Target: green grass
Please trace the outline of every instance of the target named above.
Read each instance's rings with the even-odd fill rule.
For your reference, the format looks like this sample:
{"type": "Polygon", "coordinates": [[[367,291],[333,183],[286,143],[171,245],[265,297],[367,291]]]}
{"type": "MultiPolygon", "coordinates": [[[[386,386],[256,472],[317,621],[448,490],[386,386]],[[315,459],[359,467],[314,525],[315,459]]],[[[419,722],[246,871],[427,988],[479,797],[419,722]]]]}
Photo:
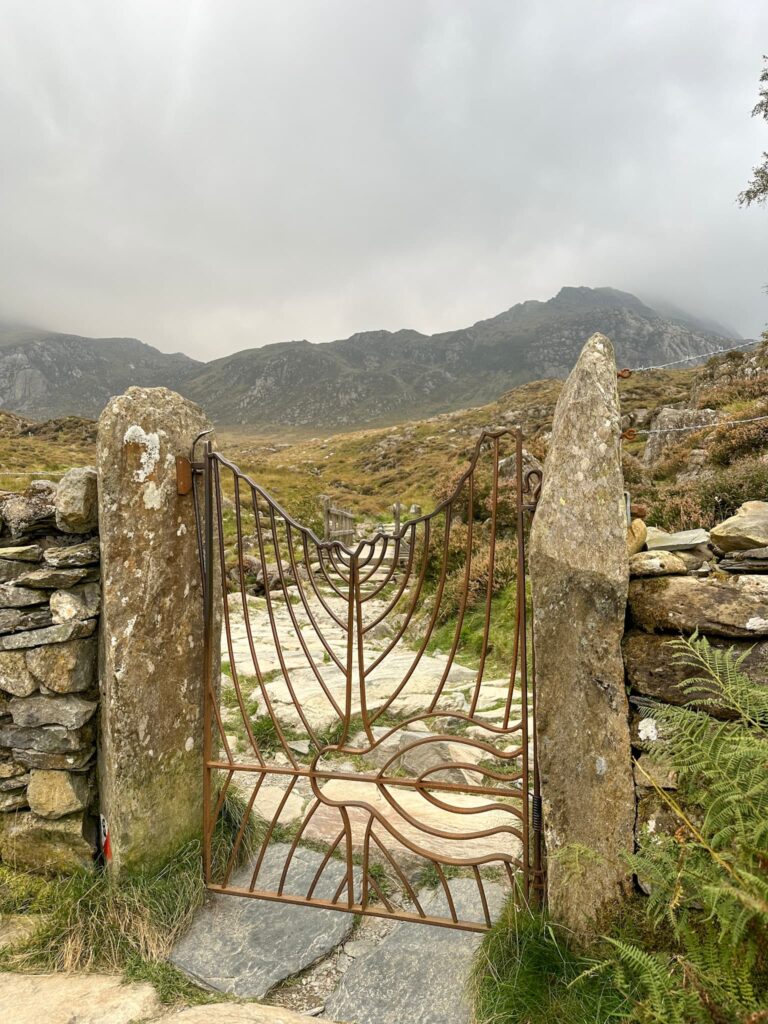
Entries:
{"type": "Polygon", "coordinates": [[[470,986],[477,1024],[605,1024],[626,1019],[631,1006],[614,988],[608,976],[594,972],[594,962],[573,949],[565,933],[550,922],[545,915],[526,909],[517,909],[511,897],[500,919],[488,933],[476,955],[470,986]]]}
{"type": "MultiPolygon", "coordinates": [[[[491,603],[491,615],[485,676],[490,679],[488,673],[504,675],[509,673],[513,655],[516,603],[516,584],[512,584],[493,597],[491,603]]],[[[466,610],[460,634],[456,659],[469,667],[477,668],[482,654],[485,611],[484,602],[466,610]]],[[[446,653],[452,648],[458,618],[454,616],[434,630],[427,648],[427,653],[438,651],[446,653]]]]}
{"type": "MultiPolygon", "coordinates": [[[[201,844],[196,841],[186,844],[160,871],[135,874],[115,881],[103,872],[86,871],[61,879],[43,878],[0,866],[0,913],[41,915],[41,924],[31,938],[20,945],[0,951],[0,971],[102,971],[122,974],[126,979],[151,981],[164,1003],[206,1003],[226,998],[200,989],[167,961],[168,954],[206,897],[201,868],[201,844]]],[[[242,819],[244,805],[238,797],[228,797],[219,820],[213,844],[213,863],[220,867],[231,849],[232,838],[242,819]]],[[[248,829],[239,852],[242,860],[253,856],[256,830],[248,829]]]]}

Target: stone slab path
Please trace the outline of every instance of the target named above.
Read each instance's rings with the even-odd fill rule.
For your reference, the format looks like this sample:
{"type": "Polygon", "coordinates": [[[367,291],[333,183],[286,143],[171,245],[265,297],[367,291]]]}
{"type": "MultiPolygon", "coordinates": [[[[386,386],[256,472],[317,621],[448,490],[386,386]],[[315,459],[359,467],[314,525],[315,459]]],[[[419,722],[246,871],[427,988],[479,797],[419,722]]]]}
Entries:
{"type": "MultiPolygon", "coordinates": [[[[333,951],[351,933],[354,922],[352,915],[310,907],[292,906],[249,898],[214,894],[198,914],[191,927],[176,946],[170,958],[172,963],[204,987],[246,998],[260,998],[281,981],[305,969],[333,951]]],[[[321,854],[300,847],[296,852],[288,873],[286,892],[308,891],[323,859],[321,854]]],[[[275,844],[268,849],[257,882],[268,889],[277,888],[289,847],[285,844],[275,844]]],[[[332,860],[326,867],[315,893],[320,898],[331,899],[345,874],[344,864],[332,860]]],[[[246,866],[232,877],[232,886],[249,887],[253,868],[246,866]]]]}
{"type": "MultiPolygon", "coordinates": [[[[482,937],[478,934],[408,923],[398,923],[378,945],[354,960],[325,1007],[326,1018],[363,1024],[469,1024],[472,1018],[467,986],[473,957],[482,937]]],[[[459,916],[472,916],[477,893],[472,881],[457,878],[448,884],[459,916]]],[[[487,885],[489,908],[494,916],[501,910],[504,894],[500,885],[487,885]]],[[[445,895],[436,890],[425,906],[426,913],[445,914],[445,895]]]]}

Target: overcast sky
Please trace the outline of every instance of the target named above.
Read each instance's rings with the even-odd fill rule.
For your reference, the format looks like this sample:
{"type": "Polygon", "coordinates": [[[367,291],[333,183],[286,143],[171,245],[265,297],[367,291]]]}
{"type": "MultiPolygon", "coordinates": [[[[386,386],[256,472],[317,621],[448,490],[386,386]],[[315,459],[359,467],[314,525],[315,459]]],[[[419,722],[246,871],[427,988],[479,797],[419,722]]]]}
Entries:
{"type": "Polygon", "coordinates": [[[0,0],[0,314],[75,334],[137,336],[161,348],[209,359],[240,348],[297,338],[325,341],[366,329],[412,327],[428,333],[467,325],[529,298],[547,299],[564,284],[608,285],[671,301],[755,336],[768,321],[768,208],[738,209],[735,199],[768,144],[768,124],[750,116],[768,43],[767,0],[333,0],[0,0]]]}

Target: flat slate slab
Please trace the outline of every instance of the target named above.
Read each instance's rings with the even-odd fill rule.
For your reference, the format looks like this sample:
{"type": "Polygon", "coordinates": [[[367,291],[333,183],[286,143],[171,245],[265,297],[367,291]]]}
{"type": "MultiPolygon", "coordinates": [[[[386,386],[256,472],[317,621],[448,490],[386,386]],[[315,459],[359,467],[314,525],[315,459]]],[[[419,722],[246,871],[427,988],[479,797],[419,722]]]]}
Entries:
{"type": "MultiPolygon", "coordinates": [[[[324,1015],[335,1020],[369,1024],[468,1024],[472,1019],[470,1003],[466,992],[473,956],[482,939],[482,934],[401,922],[372,951],[354,960],[326,1005],[324,1015]]],[[[477,889],[472,879],[454,879],[449,884],[459,918],[476,916],[477,889]]],[[[498,916],[504,901],[504,892],[498,884],[487,883],[485,887],[492,916],[498,916]]],[[[427,901],[420,898],[426,912],[438,915],[447,913],[445,897],[442,891],[436,891],[427,901]]]]}
{"type": "MultiPolygon", "coordinates": [[[[237,896],[214,894],[197,914],[190,928],[176,945],[170,957],[172,963],[204,987],[246,998],[261,998],[280,981],[308,967],[329,953],[350,935],[354,921],[352,914],[310,907],[284,904],[237,896]]],[[[294,856],[285,889],[288,894],[305,895],[323,858],[321,854],[300,847],[294,856]]],[[[267,851],[257,883],[262,888],[277,888],[289,848],[288,844],[275,844],[267,851]]],[[[332,899],[345,873],[345,867],[340,861],[330,860],[314,893],[319,898],[332,899]]],[[[232,876],[232,886],[248,887],[253,869],[247,865],[232,876]]]]}

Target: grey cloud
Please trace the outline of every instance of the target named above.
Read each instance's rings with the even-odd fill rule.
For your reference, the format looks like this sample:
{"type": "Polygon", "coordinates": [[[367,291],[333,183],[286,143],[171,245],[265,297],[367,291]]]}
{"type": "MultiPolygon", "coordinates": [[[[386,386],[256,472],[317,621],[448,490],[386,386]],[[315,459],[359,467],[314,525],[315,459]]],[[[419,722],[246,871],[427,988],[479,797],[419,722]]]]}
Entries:
{"type": "Polygon", "coordinates": [[[324,341],[366,328],[411,326],[430,332],[464,325],[529,297],[546,298],[564,284],[606,285],[658,296],[756,335],[768,317],[767,210],[739,210],[734,200],[768,141],[765,123],[750,119],[763,52],[768,51],[768,10],[761,0],[725,6],[715,0],[629,3],[603,0],[510,3],[506,0],[271,0],[171,0],[105,4],[97,0],[5,0],[0,37],[0,106],[4,143],[0,159],[0,313],[79,333],[135,335],[160,347],[209,358],[243,347],[300,337],[324,341]]]}

